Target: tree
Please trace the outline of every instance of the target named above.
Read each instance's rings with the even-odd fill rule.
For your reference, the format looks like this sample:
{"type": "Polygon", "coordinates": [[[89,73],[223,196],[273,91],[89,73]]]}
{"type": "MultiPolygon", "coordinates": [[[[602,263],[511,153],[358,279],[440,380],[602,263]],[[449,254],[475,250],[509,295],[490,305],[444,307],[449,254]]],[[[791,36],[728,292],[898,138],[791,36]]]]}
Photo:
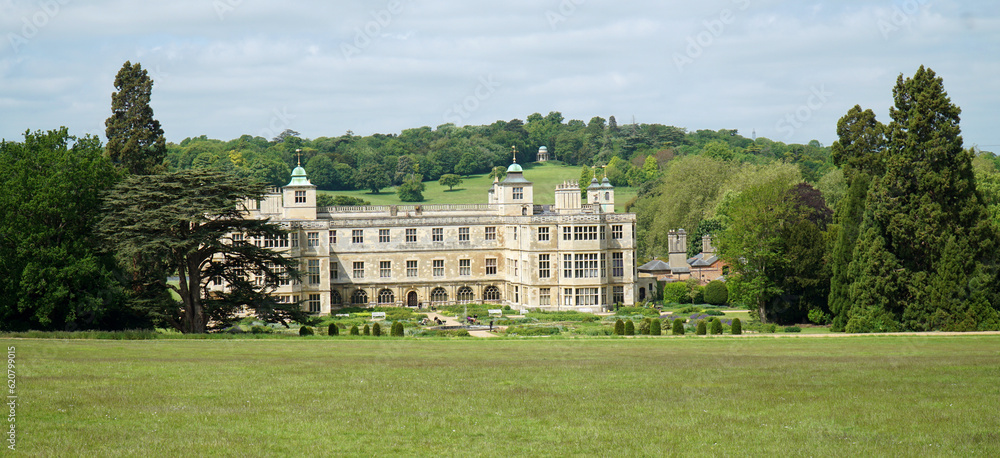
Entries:
{"type": "Polygon", "coordinates": [[[291,178],[291,170],[287,164],[277,158],[269,156],[260,156],[249,161],[248,166],[248,175],[252,178],[271,186],[279,187],[288,184],[291,178]]]}
{"type": "Polygon", "coordinates": [[[672,335],[684,335],[685,331],[684,326],[684,322],[681,318],[677,318],[673,321],[672,330],[672,335]]]}
{"type": "MultiPolygon", "coordinates": [[[[981,194],[977,192],[971,153],[963,148],[959,123],[961,110],[953,104],[944,89],[943,80],[932,71],[921,66],[912,78],[899,77],[893,91],[894,105],[890,110],[891,121],[884,129],[886,146],[877,162],[885,167],[874,170],[864,205],[864,211],[847,276],[850,281],[848,307],[836,307],[835,324],[843,323],[847,332],[880,332],[897,330],[996,329],[1000,326],[1000,304],[993,286],[997,281],[997,232],[991,221],[981,194]]],[[[854,153],[841,159],[873,163],[854,153]]]]}
{"type": "Polygon", "coordinates": [[[704,291],[704,298],[706,303],[714,305],[722,305],[727,303],[728,299],[728,291],[725,283],[715,279],[707,284],[704,291]]]}
{"type": "Polygon", "coordinates": [[[446,174],[441,176],[438,182],[442,186],[448,186],[450,192],[454,187],[463,183],[462,179],[459,175],[453,174],[446,174]]]}
{"type": "Polygon", "coordinates": [[[662,321],[658,318],[653,318],[650,324],[649,330],[650,330],[649,334],[652,335],[657,335],[657,336],[662,334],[662,321]]]}
{"type": "Polygon", "coordinates": [[[738,318],[734,318],[732,323],[731,330],[731,334],[734,335],[741,335],[742,333],[742,327],[741,320],[738,318]]]}
{"type": "Polygon", "coordinates": [[[425,199],[422,194],[426,186],[422,183],[422,177],[419,175],[412,175],[399,186],[397,192],[401,201],[406,202],[421,202],[425,199]]]}
{"type": "Polygon", "coordinates": [[[318,155],[310,159],[306,165],[310,182],[316,186],[321,190],[332,190],[337,189],[337,173],[334,166],[334,162],[328,157],[324,155],[318,155]]]}
{"type": "Polygon", "coordinates": [[[624,335],[628,335],[630,336],[635,335],[635,327],[634,322],[630,319],[629,319],[625,321],[624,328],[624,335]]]}
{"type": "Polygon", "coordinates": [[[153,118],[153,109],[149,106],[153,82],[139,63],[133,65],[127,60],[116,76],[114,84],[117,91],[112,94],[112,114],[106,121],[107,152],[113,163],[130,174],[145,175],[156,173],[165,169],[166,145],[163,131],[159,122],[153,118]]]}
{"type": "Polygon", "coordinates": [[[723,327],[721,321],[717,316],[712,321],[710,330],[711,334],[716,335],[721,335],[723,332],[723,327]]]}
{"type": "Polygon", "coordinates": [[[381,189],[390,185],[390,181],[388,173],[380,163],[376,162],[366,162],[354,173],[354,181],[357,186],[362,189],[370,189],[372,194],[378,194],[381,189]]]}
{"type": "Polygon", "coordinates": [[[244,203],[262,198],[267,188],[261,184],[237,178],[233,174],[211,169],[195,169],[160,175],[128,177],[110,191],[104,202],[105,215],[100,225],[103,238],[133,270],[142,269],[151,274],[135,277],[144,283],[138,287],[174,291],[181,301],[159,298],[139,301],[139,305],[154,317],[185,333],[205,333],[212,322],[220,326],[229,325],[243,306],[248,307],[263,321],[285,323],[289,320],[302,321],[305,317],[298,304],[281,304],[269,295],[286,276],[297,277],[296,261],[280,253],[247,242],[252,238],[279,238],[287,235],[280,227],[266,220],[246,219],[244,203]],[[212,279],[221,280],[226,288],[221,291],[210,290],[212,279]],[[167,274],[178,275],[178,283],[168,282],[167,274]],[[263,279],[263,286],[255,285],[250,276],[263,279]]]}
{"type": "Polygon", "coordinates": [[[125,306],[125,291],[114,257],[105,250],[94,229],[101,216],[100,194],[119,180],[121,174],[104,154],[100,141],[94,137],[77,138],[69,135],[66,127],[48,132],[25,132],[23,143],[0,141],[0,247],[0,331],[106,329],[144,328],[152,324],[125,306]]]}

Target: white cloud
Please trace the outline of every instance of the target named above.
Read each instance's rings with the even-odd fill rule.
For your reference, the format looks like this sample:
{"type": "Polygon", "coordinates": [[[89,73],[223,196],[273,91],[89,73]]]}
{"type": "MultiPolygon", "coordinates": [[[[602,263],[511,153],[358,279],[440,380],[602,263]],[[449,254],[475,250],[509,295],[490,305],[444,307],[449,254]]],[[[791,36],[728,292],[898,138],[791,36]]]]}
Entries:
{"type": "Polygon", "coordinates": [[[255,0],[186,0],[152,3],[117,0],[61,0],[59,11],[49,15],[34,1],[10,0],[0,6],[0,97],[0,137],[13,139],[26,129],[46,129],[66,125],[73,131],[96,131],[108,115],[114,75],[125,60],[141,62],[155,79],[153,106],[171,141],[204,134],[223,139],[264,131],[278,112],[288,111],[290,127],[310,137],[338,135],[349,129],[364,134],[443,124],[446,111],[475,91],[481,77],[493,76],[501,85],[462,122],[476,124],[524,117],[534,112],[561,111],[568,120],[615,115],[621,121],[657,122],[695,129],[736,128],[785,141],[832,143],[837,119],[857,103],[886,118],[896,75],[910,75],[923,63],[943,76],[950,95],[963,109],[963,129],[967,143],[1000,144],[991,122],[999,96],[990,87],[1000,65],[1000,8],[995,3],[915,0],[856,1],[725,0],[667,3],[646,0],[616,4],[594,0],[517,0],[486,5],[440,1],[300,2],[285,4],[255,0]],[[834,94],[785,139],[776,122],[799,110],[818,86],[834,94]],[[28,38],[21,30],[36,17],[43,25],[28,38]],[[691,40],[702,40],[694,57],[688,56],[691,40]],[[677,54],[692,60],[678,70],[677,54]],[[23,37],[12,46],[10,35],[23,37]]]}

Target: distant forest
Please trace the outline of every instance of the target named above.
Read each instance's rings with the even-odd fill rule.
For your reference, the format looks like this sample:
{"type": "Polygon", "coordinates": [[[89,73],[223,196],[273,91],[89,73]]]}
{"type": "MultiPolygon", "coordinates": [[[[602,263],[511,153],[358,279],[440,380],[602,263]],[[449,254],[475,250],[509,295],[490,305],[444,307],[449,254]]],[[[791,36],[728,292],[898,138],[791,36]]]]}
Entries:
{"type": "Polygon", "coordinates": [[[703,155],[722,160],[762,165],[777,161],[797,165],[806,181],[815,182],[834,167],[828,149],[815,140],[806,145],[781,143],[762,138],[750,139],[731,129],[690,131],[685,128],[655,124],[619,124],[614,117],[594,117],[588,122],[564,119],[560,112],[551,112],[546,116],[536,113],[523,120],[497,121],[490,125],[458,127],[452,124],[408,129],[396,134],[355,135],[350,131],[338,137],[301,138],[297,132],[286,130],[273,140],[245,135],[237,139],[225,141],[201,137],[185,139],[178,144],[168,144],[169,167],[176,170],[207,166],[230,168],[278,187],[287,183],[292,169],[301,160],[313,184],[325,191],[365,189],[366,177],[376,174],[390,177],[391,185],[397,185],[416,174],[426,181],[438,180],[444,174],[470,175],[490,172],[494,167],[510,165],[512,148],[516,149],[518,163],[534,162],[539,147],[546,146],[553,159],[572,166],[601,166],[613,185],[640,187],[664,169],[669,161],[682,156],[703,155]],[[297,157],[296,150],[301,150],[301,158],[297,157]]]}

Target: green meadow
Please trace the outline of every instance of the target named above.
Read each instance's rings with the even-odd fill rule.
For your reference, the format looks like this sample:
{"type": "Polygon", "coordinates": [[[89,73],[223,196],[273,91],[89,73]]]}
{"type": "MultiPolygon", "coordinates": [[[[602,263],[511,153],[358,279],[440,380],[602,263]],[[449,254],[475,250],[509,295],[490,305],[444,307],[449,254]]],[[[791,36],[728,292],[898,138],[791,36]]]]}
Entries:
{"type": "Polygon", "coordinates": [[[1000,336],[856,336],[836,338],[780,337],[696,337],[468,339],[333,338],[319,337],[269,339],[112,341],[108,340],[3,339],[3,347],[16,347],[17,385],[17,450],[30,456],[189,455],[458,456],[644,456],[685,455],[918,456],[927,455],[998,456],[1000,448],[1000,336]]]}
{"type": "MultiPolygon", "coordinates": [[[[421,204],[429,205],[438,204],[487,204],[487,193],[493,182],[486,174],[463,177],[464,182],[452,190],[433,181],[425,182],[424,200],[421,204]]],[[[533,183],[535,205],[554,205],[554,191],[557,186],[567,180],[579,180],[581,167],[567,166],[559,162],[552,162],[527,164],[523,166],[525,178],[533,183]]],[[[369,201],[374,205],[389,205],[412,204],[399,201],[395,187],[384,188],[379,194],[373,194],[368,190],[340,191],[319,191],[324,194],[352,196],[369,201]]],[[[616,212],[624,212],[624,204],[637,195],[636,188],[622,187],[615,189],[616,212]]]]}

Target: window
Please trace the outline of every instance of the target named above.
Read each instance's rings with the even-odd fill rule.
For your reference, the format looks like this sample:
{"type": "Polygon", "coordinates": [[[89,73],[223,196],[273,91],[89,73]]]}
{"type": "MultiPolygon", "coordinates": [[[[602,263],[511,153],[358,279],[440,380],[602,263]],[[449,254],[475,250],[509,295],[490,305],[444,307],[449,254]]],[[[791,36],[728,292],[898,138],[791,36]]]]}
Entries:
{"type": "Polygon", "coordinates": [[[514,291],[513,289],[514,295],[514,302],[516,303],[520,303],[519,296],[519,286],[514,286],[514,291]]]}
{"type": "Polygon", "coordinates": [[[459,288],[457,294],[459,302],[472,302],[474,299],[474,294],[473,289],[467,286],[459,288]]]}
{"type": "Polygon", "coordinates": [[[329,243],[331,247],[337,243],[337,231],[335,230],[331,230],[329,234],[329,243]]]}
{"type": "Polygon", "coordinates": [[[333,306],[337,306],[342,305],[342,299],[341,295],[339,291],[334,290],[332,291],[331,292],[331,305],[333,306]]]}
{"type": "Polygon", "coordinates": [[[364,290],[358,289],[354,291],[351,297],[351,305],[367,305],[368,299],[367,293],[364,290]]]}
{"type": "Polygon", "coordinates": [[[379,229],[379,242],[382,243],[389,243],[390,241],[390,233],[389,229],[379,229]]]}
{"type": "Polygon", "coordinates": [[[513,199],[515,200],[519,200],[523,199],[523,187],[514,187],[513,190],[513,199]]]}
{"type": "Polygon", "coordinates": [[[605,240],[606,238],[606,226],[602,226],[604,225],[600,226],[600,240],[605,240]]]}
{"type": "Polygon", "coordinates": [[[485,232],[484,239],[489,241],[496,240],[496,227],[485,227],[485,232]]]}
{"type": "Polygon", "coordinates": [[[586,306],[599,305],[599,288],[577,288],[575,301],[577,306],[586,306]]]}
{"type": "Polygon", "coordinates": [[[571,254],[563,254],[563,278],[573,278],[573,259],[571,254]]]}
{"type": "MultiPolygon", "coordinates": [[[[257,246],[261,246],[265,248],[284,248],[289,247],[289,233],[276,236],[265,236],[262,240],[255,238],[254,243],[257,246]]],[[[298,234],[291,234],[292,238],[297,238],[298,234]]]]}
{"type": "Polygon", "coordinates": [[[613,286],[613,293],[612,302],[616,304],[624,303],[624,286],[613,286]]]}
{"type": "Polygon", "coordinates": [[[515,277],[519,275],[518,266],[518,260],[513,260],[513,274],[515,277]]]}
{"type": "Polygon", "coordinates": [[[298,248],[299,246],[300,238],[300,234],[298,233],[292,233],[294,234],[290,234],[291,243],[291,247],[294,248],[298,248]]]}
{"type": "Polygon", "coordinates": [[[432,241],[435,242],[442,242],[443,240],[443,228],[432,228],[432,241]]]}
{"type": "Polygon", "coordinates": [[[309,283],[314,285],[320,283],[320,261],[317,259],[308,260],[307,266],[309,283]]]}
{"type": "Polygon", "coordinates": [[[307,247],[311,248],[320,247],[319,236],[319,232],[307,232],[307,247]]]}
{"type": "Polygon", "coordinates": [[[462,227],[458,229],[458,237],[460,242],[463,241],[469,241],[470,239],[470,228],[468,227],[462,227]]]}
{"type": "MultiPolygon", "coordinates": [[[[277,284],[279,286],[287,286],[291,284],[291,281],[287,273],[285,268],[273,263],[269,262],[266,265],[269,270],[278,277],[277,284]]],[[[221,277],[218,277],[220,282],[221,282],[221,277]]]]}
{"type": "Polygon", "coordinates": [[[596,278],[599,276],[598,261],[598,253],[580,253],[574,255],[574,278],[596,278]]]}
{"type": "Polygon", "coordinates": [[[573,302],[574,298],[573,293],[573,288],[565,288],[563,294],[564,306],[573,306],[573,302]]]}
{"type": "Polygon", "coordinates": [[[597,226],[573,226],[573,240],[597,240],[597,226]]]}
{"type": "Polygon", "coordinates": [[[490,285],[486,287],[483,292],[483,299],[486,301],[500,301],[500,293],[499,289],[495,286],[490,285]]]}
{"type": "Polygon", "coordinates": [[[364,233],[363,229],[354,229],[356,230],[352,230],[352,243],[356,244],[360,244],[364,243],[364,233]]]}
{"type": "Polygon", "coordinates": [[[306,191],[295,191],[294,194],[294,202],[297,203],[306,203],[306,191]]]}
{"type": "Polygon", "coordinates": [[[606,278],[607,274],[606,259],[606,253],[601,252],[603,253],[600,253],[600,277],[602,278],[606,278]]]}
{"type": "Polygon", "coordinates": [[[537,233],[538,237],[538,241],[549,241],[549,227],[539,227],[537,233]]]}
{"type": "Polygon", "coordinates": [[[572,227],[570,226],[563,226],[563,231],[562,240],[567,241],[571,241],[572,239],[572,227]]]}
{"type": "Polygon", "coordinates": [[[414,260],[407,260],[406,263],[406,273],[407,277],[418,277],[418,261],[414,260]]]}
{"type": "Polygon", "coordinates": [[[391,261],[380,261],[380,278],[391,278],[391,261]]]}
{"type": "Polygon", "coordinates": [[[231,241],[234,246],[238,245],[242,245],[244,242],[244,234],[240,233],[233,233],[231,236],[231,241]]]}
{"type": "Polygon", "coordinates": [[[497,275],[497,258],[485,258],[485,269],[486,275],[497,275]]]}
{"type": "Polygon", "coordinates": [[[624,277],[624,253],[616,252],[612,254],[612,277],[624,277]]]}
{"type": "Polygon", "coordinates": [[[408,243],[415,243],[417,240],[417,232],[415,228],[409,228],[405,229],[405,241],[408,243]]]}
{"type": "Polygon", "coordinates": [[[623,238],[623,226],[621,225],[612,225],[611,235],[612,239],[618,240],[623,238]]]}
{"type": "Polygon", "coordinates": [[[550,288],[539,288],[539,306],[546,306],[550,305],[551,299],[551,292],[550,288]]]}
{"type": "Polygon", "coordinates": [[[513,236],[513,240],[517,240],[518,238],[518,228],[519,227],[516,226],[512,227],[513,236]]]}
{"type": "Polygon", "coordinates": [[[320,295],[318,294],[309,294],[308,307],[310,313],[319,313],[321,304],[320,295]]]}
{"type": "Polygon", "coordinates": [[[539,271],[539,278],[550,278],[550,254],[540,254],[538,259],[539,271]]]}
{"type": "Polygon", "coordinates": [[[444,276],[444,266],[445,260],[433,260],[433,276],[438,277],[444,276]]]}
{"type": "Polygon", "coordinates": [[[360,279],[364,278],[364,262],[353,262],[353,278],[360,279]]]}
{"type": "Polygon", "coordinates": [[[331,279],[338,279],[339,277],[339,262],[335,260],[332,260],[330,264],[331,279]]]}
{"type": "Polygon", "coordinates": [[[382,305],[386,305],[394,303],[394,295],[392,291],[388,289],[383,289],[379,291],[378,298],[378,304],[382,305]]]}
{"type": "Polygon", "coordinates": [[[431,295],[431,301],[436,303],[447,302],[447,293],[445,289],[439,287],[432,290],[431,295]]]}
{"type": "Polygon", "coordinates": [[[471,259],[459,259],[459,276],[471,276],[471,259]]]}

